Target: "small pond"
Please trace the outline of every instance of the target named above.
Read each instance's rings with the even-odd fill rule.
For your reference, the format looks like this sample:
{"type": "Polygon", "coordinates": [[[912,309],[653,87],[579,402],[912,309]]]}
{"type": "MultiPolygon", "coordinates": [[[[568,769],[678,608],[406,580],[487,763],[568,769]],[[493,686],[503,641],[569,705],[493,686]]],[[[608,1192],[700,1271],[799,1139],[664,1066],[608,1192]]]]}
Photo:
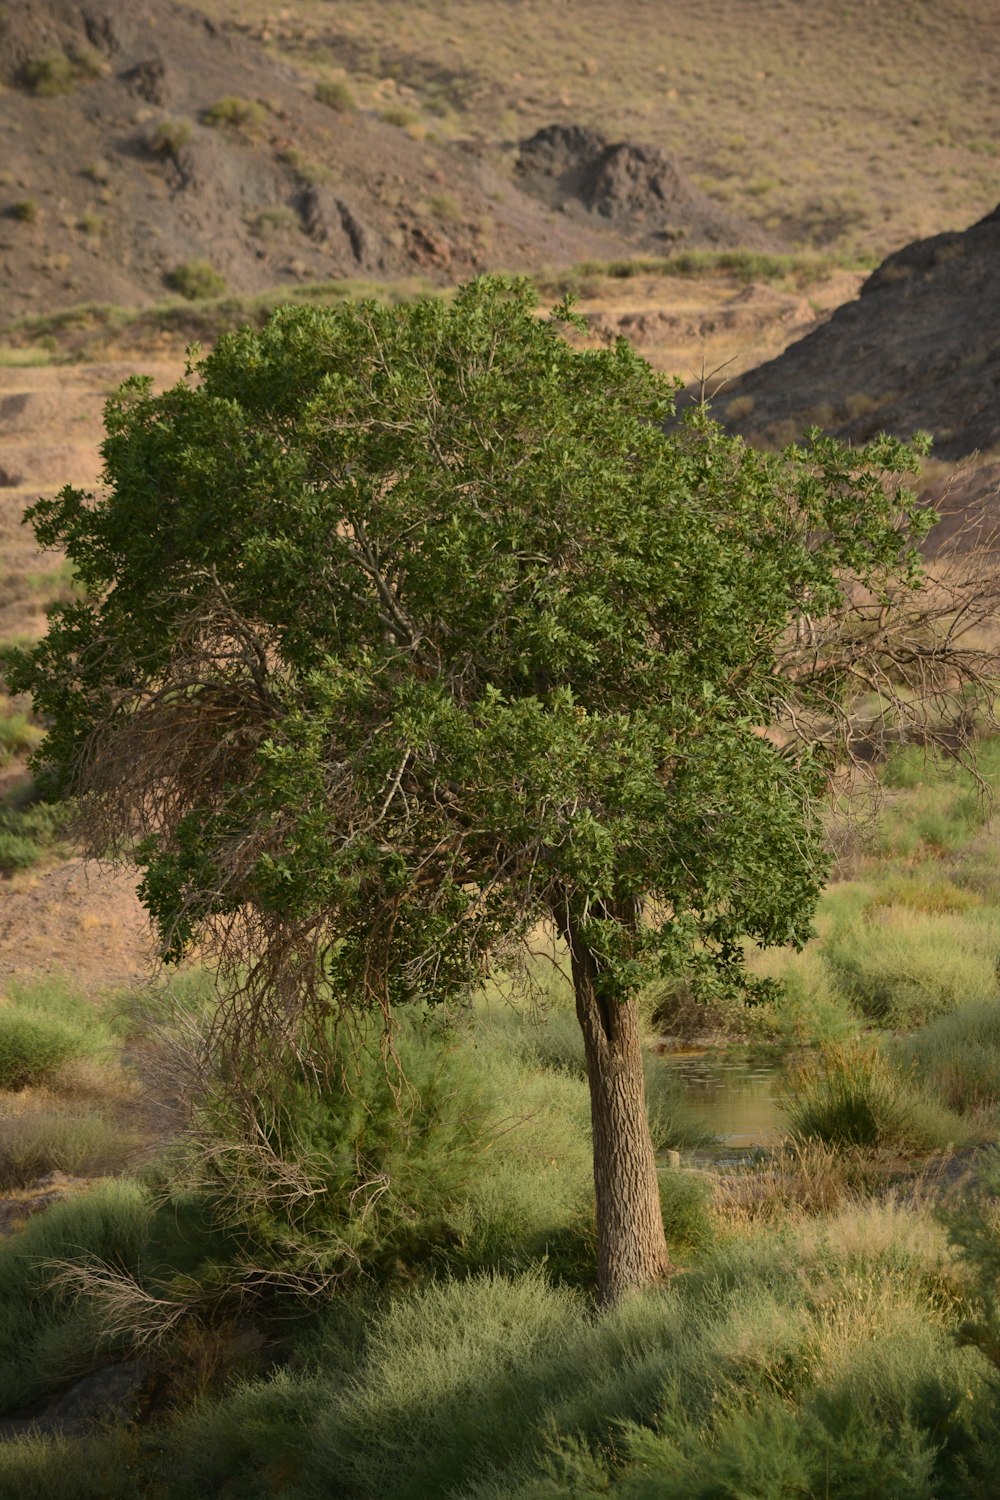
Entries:
{"type": "Polygon", "coordinates": [[[668,1053],[661,1056],[660,1065],[672,1071],[682,1083],[686,1103],[726,1148],[770,1147],[778,1143],[787,1128],[776,1100],[787,1064],[779,1059],[763,1059],[731,1054],[705,1053],[668,1053]]]}

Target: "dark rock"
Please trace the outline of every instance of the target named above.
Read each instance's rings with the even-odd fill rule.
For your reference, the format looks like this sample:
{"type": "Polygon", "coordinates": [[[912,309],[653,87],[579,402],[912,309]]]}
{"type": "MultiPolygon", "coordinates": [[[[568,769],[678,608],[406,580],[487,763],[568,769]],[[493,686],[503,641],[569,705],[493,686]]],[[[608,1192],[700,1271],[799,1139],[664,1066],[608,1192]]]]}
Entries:
{"type": "Polygon", "coordinates": [[[628,141],[611,142],[589,126],[555,124],[544,127],[520,145],[516,168],[520,185],[565,214],[577,207],[629,233],[644,232],[655,240],[687,238],[693,243],[750,244],[760,239],[687,181],[674,161],[656,146],[628,141]]]}
{"type": "Polygon", "coordinates": [[[372,235],[350,207],[330,189],[313,185],[301,195],[299,210],[305,230],[317,242],[334,247],[346,245],[358,267],[372,268],[376,263],[372,235]]]}
{"type": "Polygon", "coordinates": [[[861,443],[881,431],[906,439],[919,429],[936,434],[935,457],[954,462],[1000,449],[1000,405],[995,398],[1000,377],[1000,212],[999,208],[964,231],[941,234],[909,244],[888,257],[862,286],[859,298],[838,308],[831,318],[777,357],[743,376],[728,388],[720,415],[736,397],[747,413],[728,425],[745,436],[778,443],[790,442],[815,421],[840,438],[861,443]]]}
{"type": "Polygon", "coordinates": [[[125,73],[124,77],[132,93],[150,103],[160,106],[168,104],[170,91],[166,68],[161,58],[154,57],[137,64],[125,73]]]}

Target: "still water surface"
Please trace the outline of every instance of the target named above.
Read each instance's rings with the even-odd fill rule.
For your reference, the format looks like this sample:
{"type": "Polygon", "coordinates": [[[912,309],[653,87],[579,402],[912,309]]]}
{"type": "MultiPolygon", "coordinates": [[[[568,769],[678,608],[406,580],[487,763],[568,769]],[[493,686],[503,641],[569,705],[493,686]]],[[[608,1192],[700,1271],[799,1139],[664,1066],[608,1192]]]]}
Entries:
{"type": "Polygon", "coordinates": [[[660,1065],[669,1069],[682,1081],[686,1102],[724,1146],[739,1148],[776,1145],[787,1130],[776,1100],[786,1068],[781,1061],[753,1059],[743,1056],[704,1053],[700,1054],[665,1054],[660,1065]]]}

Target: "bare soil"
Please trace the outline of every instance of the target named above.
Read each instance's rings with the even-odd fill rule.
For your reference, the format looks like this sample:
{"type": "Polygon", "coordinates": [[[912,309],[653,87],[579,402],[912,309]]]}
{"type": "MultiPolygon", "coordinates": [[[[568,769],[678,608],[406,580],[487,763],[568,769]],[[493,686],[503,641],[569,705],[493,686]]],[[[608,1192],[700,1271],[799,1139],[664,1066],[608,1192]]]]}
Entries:
{"type": "Polygon", "coordinates": [[[147,920],[135,893],[135,874],[73,860],[50,870],[20,876],[0,886],[0,993],[6,980],[61,976],[82,993],[97,994],[137,984],[149,970],[151,945],[147,920]]]}

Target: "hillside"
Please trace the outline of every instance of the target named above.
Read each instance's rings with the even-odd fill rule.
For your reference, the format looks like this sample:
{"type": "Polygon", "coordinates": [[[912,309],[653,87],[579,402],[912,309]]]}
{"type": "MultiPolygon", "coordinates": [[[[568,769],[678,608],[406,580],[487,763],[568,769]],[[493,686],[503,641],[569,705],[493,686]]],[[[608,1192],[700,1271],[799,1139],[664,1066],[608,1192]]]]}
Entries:
{"type": "Polygon", "coordinates": [[[476,139],[450,140],[416,128],[405,110],[356,109],[350,90],[323,89],[307,71],[196,11],[173,3],[116,5],[63,0],[10,0],[0,20],[0,156],[0,325],[26,312],[94,301],[142,306],[173,293],[193,298],[338,278],[389,280],[418,276],[432,283],[453,283],[486,268],[532,269],[591,257],[614,258],[680,235],[687,245],[765,243],[767,238],[707,199],[660,149],[586,133],[563,142],[563,167],[578,168],[579,185],[563,181],[555,202],[535,156],[493,150],[476,139]],[[587,178],[602,177],[596,198],[587,178]]]}
{"type": "Polygon", "coordinates": [[[905,438],[922,429],[934,437],[934,476],[961,462],[976,471],[963,479],[964,498],[995,492],[1000,476],[1000,292],[995,273],[1000,256],[1000,207],[969,228],[916,241],[893,254],[862,284],[858,297],[844,303],[831,318],[772,360],[746,373],[729,386],[719,406],[732,428],[750,439],[776,445],[795,439],[812,424],[857,444],[883,431],[905,438]]]}

